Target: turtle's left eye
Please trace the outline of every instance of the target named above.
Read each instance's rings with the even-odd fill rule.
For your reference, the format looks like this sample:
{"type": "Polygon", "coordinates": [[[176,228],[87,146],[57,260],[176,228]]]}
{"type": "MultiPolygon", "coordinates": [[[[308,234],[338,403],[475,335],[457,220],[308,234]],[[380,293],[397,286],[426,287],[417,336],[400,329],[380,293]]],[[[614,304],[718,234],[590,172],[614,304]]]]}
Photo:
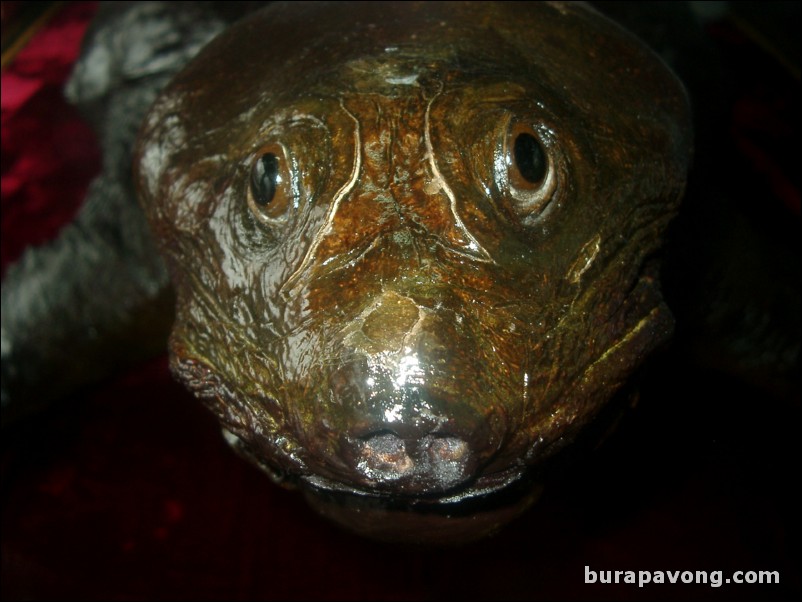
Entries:
{"type": "Polygon", "coordinates": [[[272,223],[283,218],[292,205],[292,189],[290,179],[289,164],[283,147],[278,144],[272,144],[260,150],[251,166],[248,196],[248,203],[255,216],[265,222],[272,223]]]}
{"type": "Polygon", "coordinates": [[[516,134],[512,150],[512,160],[515,173],[510,175],[516,179],[522,178],[523,182],[516,182],[523,187],[529,187],[541,185],[548,172],[548,161],[545,151],[536,136],[525,131],[516,134]]]}
{"type": "Polygon", "coordinates": [[[514,121],[508,124],[500,145],[500,161],[495,161],[495,174],[496,186],[506,199],[511,210],[526,224],[543,213],[555,194],[559,178],[555,158],[551,156],[555,151],[553,141],[547,138],[544,133],[525,122],[514,121]]]}

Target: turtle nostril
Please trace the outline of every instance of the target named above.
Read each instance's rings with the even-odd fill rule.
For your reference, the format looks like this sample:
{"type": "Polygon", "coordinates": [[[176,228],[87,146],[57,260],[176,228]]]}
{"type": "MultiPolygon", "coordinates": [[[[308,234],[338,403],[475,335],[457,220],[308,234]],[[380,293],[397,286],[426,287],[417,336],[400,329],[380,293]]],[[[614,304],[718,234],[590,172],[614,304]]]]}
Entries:
{"type": "Polygon", "coordinates": [[[357,439],[353,448],[356,453],[353,464],[354,468],[371,482],[395,486],[403,482],[403,491],[421,490],[439,491],[452,487],[470,477],[476,467],[476,459],[472,453],[469,444],[461,438],[439,434],[429,434],[423,437],[414,439],[406,439],[389,430],[381,430],[357,439]]]}
{"type": "Polygon", "coordinates": [[[367,476],[383,480],[399,478],[414,468],[414,463],[407,453],[404,440],[390,432],[383,432],[361,439],[361,452],[358,466],[367,476]]]}
{"type": "Polygon", "coordinates": [[[436,464],[446,462],[459,462],[467,457],[469,450],[468,444],[461,439],[454,437],[441,437],[432,437],[428,447],[428,451],[431,461],[436,464]]]}

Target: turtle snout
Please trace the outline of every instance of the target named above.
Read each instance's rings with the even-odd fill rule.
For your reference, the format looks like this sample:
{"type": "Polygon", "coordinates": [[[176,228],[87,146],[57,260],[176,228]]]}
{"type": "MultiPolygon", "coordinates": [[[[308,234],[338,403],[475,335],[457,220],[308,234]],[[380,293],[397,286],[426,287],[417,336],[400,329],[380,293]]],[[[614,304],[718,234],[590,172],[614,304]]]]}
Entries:
{"type": "Polygon", "coordinates": [[[485,416],[473,410],[469,404],[460,403],[435,386],[417,382],[400,386],[395,375],[389,380],[367,370],[358,362],[342,369],[331,382],[337,408],[348,408],[349,418],[340,432],[339,447],[331,449],[338,457],[336,464],[344,469],[344,479],[360,488],[404,495],[438,495],[472,480],[495,449],[495,442],[485,416]],[[372,386],[360,387],[355,384],[370,382],[372,386]]]}
{"type": "Polygon", "coordinates": [[[346,459],[356,473],[362,476],[367,483],[372,483],[383,489],[387,488],[406,493],[416,494],[441,492],[453,488],[473,476],[477,467],[476,456],[471,449],[469,442],[460,437],[442,433],[426,432],[400,434],[388,428],[382,428],[350,439],[346,459]]]}
{"type": "Polygon", "coordinates": [[[503,414],[494,410],[487,397],[493,393],[481,388],[462,375],[482,373],[469,338],[457,336],[453,312],[438,312],[403,295],[387,292],[360,323],[359,330],[347,329],[337,334],[343,338],[332,345],[340,362],[328,373],[326,392],[315,411],[327,434],[324,439],[326,446],[313,461],[341,486],[372,492],[414,496],[435,496],[464,486],[477,479],[487,463],[497,452],[505,437],[507,425],[503,414]]]}

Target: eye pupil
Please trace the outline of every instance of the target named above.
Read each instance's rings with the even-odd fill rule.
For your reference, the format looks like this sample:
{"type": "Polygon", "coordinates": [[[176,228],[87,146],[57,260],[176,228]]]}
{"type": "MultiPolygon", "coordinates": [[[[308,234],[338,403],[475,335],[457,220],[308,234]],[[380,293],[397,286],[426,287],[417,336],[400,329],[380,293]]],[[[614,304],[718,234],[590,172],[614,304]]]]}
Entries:
{"type": "Polygon", "coordinates": [[[521,133],[516,138],[514,144],[514,157],[515,163],[522,177],[527,181],[534,184],[542,181],[546,175],[547,171],[547,161],[544,150],[539,142],[533,135],[526,133],[521,133]]]}
{"type": "Polygon", "coordinates": [[[271,203],[276,194],[277,187],[280,182],[279,167],[279,159],[274,153],[267,153],[254,163],[251,174],[251,185],[254,202],[259,205],[264,207],[271,203]]]}

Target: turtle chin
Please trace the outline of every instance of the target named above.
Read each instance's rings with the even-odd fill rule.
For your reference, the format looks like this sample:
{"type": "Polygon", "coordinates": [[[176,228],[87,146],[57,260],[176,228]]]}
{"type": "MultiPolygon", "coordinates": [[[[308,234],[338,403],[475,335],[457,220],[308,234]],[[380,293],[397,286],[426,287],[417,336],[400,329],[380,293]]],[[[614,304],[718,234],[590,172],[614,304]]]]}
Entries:
{"type": "Polygon", "coordinates": [[[317,471],[301,459],[293,459],[276,450],[269,457],[258,451],[241,438],[223,428],[224,437],[240,455],[263,471],[278,485],[301,492],[310,506],[321,515],[347,530],[371,539],[390,542],[435,545],[454,545],[481,539],[495,533],[526,510],[538,500],[543,489],[539,471],[521,465],[457,480],[442,478],[435,487],[427,477],[432,475],[413,473],[406,478],[376,481],[354,472],[317,471]]]}
{"type": "Polygon", "coordinates": [[[529,508],[539,498],[543,488],[542,484],[529,478],[525,470],[517,468],[500,473],[482,476],[473,482],[437,495],[395,495],[353,487],[316,476],[303,476],[298,484],[310,506],[323,516],[348,530],[375,540],[400,543],[447,545],[462,544],[492,535],[529,508]]]}

